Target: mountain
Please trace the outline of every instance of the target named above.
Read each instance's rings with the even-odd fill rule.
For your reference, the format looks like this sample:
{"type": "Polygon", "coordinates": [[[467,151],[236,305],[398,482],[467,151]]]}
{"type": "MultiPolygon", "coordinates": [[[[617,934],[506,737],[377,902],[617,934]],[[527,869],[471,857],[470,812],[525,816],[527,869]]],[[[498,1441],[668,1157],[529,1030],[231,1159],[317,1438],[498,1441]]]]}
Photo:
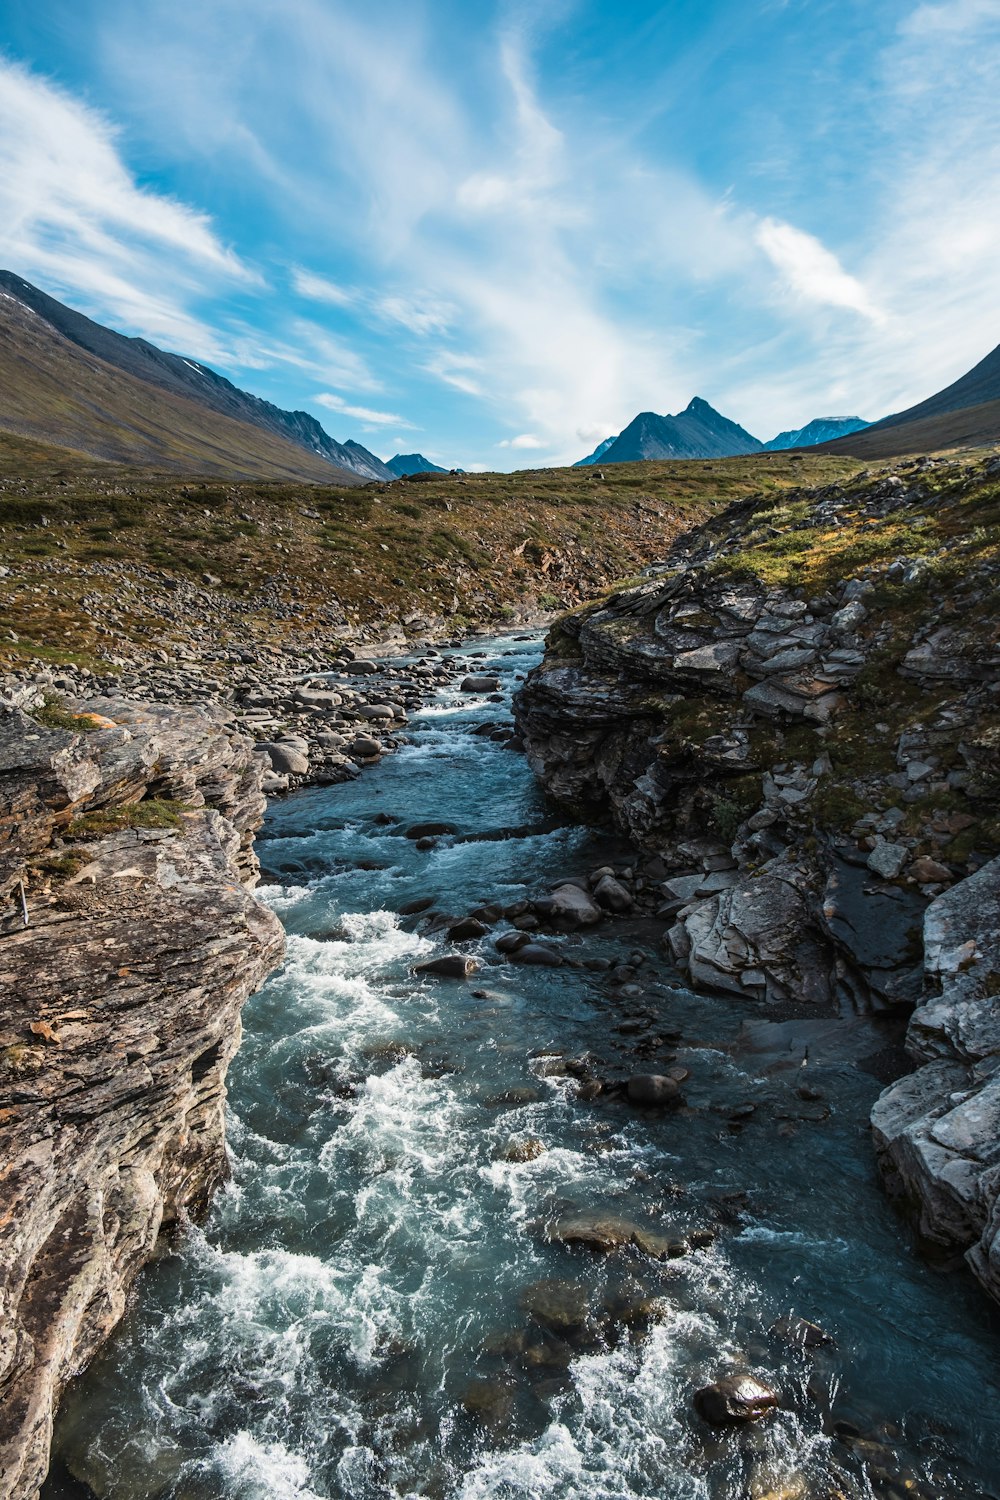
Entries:
{"type": "Polygon", "coordinates": [[[824,417],[814,419],[802,428],[779,433],[774,439],[764,444],[764,451],[777,451],[809,446],[830,441],[867,428],[870,424],[857,417],[824,417]]]}
{"type": "Polygon", "coordinates": [[[947,387],[914,406],[870,425],[863,432],[824,446],[821,451],[872,459],[932,451],[942,448],[986,445],[1000,441],[1000,345],[971,370],[947,387]]]}
{"type": "Polygon", "coordinates": [[[741,427],[725,418],[701,398],[695,397],[683,412],[673,415],[661,416],[651,412],[640,413],[611,444],[602,455],[603,463],[626,462],[654,459],[705,459],[760,452],[764,445],[741,427]]]}
{"type": "Polygon", "coordinates": [[[421,454],[417,453],[408,455],[396,455],[386,463],[385,467],[396,477],[402,477],[418,473],[431,473],[444,474],[450,471],[432,463],[421,454]]]}
{"type": "Polygon", "coordinates": [[[576,462],[573,467],[589,466],[597,463],[616,441],[616,436],[611,436],[600,442],[593,452],[586,457],[576,462]]]}
{"type": "Polygon", "coordinates": [[[209,472],[304,478],[340,483],[345,472],[364,480],[393,478],[378,458],[356,442],[339,444],[306,412],[287,412],[241,389],[205,365],[162,350],[143,339],[126,337],[67,307],[12,273],[0,270],[0,426],[21,434],[116,460],[209,472]]]}

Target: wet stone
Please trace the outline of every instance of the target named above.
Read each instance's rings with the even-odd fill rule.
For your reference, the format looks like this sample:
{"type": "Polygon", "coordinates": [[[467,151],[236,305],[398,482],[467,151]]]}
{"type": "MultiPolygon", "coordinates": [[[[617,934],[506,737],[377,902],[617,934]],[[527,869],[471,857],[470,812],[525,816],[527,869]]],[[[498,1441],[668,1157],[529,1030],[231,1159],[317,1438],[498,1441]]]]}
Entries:
{"type": "Polygon", "coordinates": [[[713,1426],[741,1425],[758,1421],[772,1414],[779,1406],[779,1398],[771,1388],[751,1374],[739,1374],[725,1377],[697,1391],[694,1397],[695,1410],[702,1419],[713,1426]]]}

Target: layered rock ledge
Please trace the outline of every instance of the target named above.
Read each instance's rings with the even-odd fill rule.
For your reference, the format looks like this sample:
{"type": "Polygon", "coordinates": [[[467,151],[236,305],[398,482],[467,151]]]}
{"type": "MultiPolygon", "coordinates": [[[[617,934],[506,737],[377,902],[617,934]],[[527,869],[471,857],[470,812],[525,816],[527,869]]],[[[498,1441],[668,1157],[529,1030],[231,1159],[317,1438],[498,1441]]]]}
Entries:
{"type": "Polygon", "coordinates": [[[69,705],[43,722],[11,704],[0,706],[0,1127],[0,1493],[34,1498],[46,1472],[53,1414],[62,1387],[84,1366],[122,1314],[130,1287],[165,1226],[202,1212],[226,1171],[223,1113],[226,1070],[240,1039],[240,1007],[282,957],[281,924],[251,893],[258,874],[252,839],[263,812],[264,757],[211,706],[176,708],[103,698],[69,705]]]}
{"type": "Polygon", "coordinates": [[[560,619],[549,634],[546,656],[515,700],[515,716],[532,768],[553,798],[586,819],[611,822],[648,855],[661,859],[664,937],[691,985],[772,1004],[905,1008],[917,1005],[908,1046],[922,1070],[903,1082],[876,1121],[880,1158],[891,1187],[919,1207],[924,1237],[952,1254],[967,1251],[983,1283],[996,1292],[997,1124],[993,1097],[1000,962],[998,924],[979,919],[1000,872],[1000,458],[974,463],[925,459],[826,488],[740,502],[685,537],[645,581],[560,619]],[[941,955],[958,949],[978,957],[959,985],[941,955]],[[950,1120],[956,1091],[967,1096],[965,1114],[950,1120]]]}

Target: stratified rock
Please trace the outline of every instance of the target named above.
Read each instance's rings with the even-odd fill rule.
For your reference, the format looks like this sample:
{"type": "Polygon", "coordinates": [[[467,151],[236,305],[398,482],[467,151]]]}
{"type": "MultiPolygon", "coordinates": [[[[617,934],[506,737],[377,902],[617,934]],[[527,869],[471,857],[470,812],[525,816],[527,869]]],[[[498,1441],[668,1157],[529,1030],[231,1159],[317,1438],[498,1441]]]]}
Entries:
{"type": "Polygon", "coordinates": [[[32,1500],[46,1472],[54,1408],[63,1387],[88,1361],[121,1316],[134,1278],[151,1254],[162,1225],[201,1213],[226,1170],[223,1115],[226,1069],[240,1039],[240,1006],[282,957],[283,935],[278,921],[246,888],[258,875],[251,841],[263,809],[261,765],[250,740],[225,729],[219,712],[99,700],[80,706],[98,712],[106,726],[89,735],[45,730],[16,714],[0,713],[0,892],[25,879],[30,922],[10,922],[0,944],[0,1069],[5,1099],[0,1179],[0,1477],[0,1493],[32,1500]],[[139,816],[154,797],[151,827],[127,826],[139,816]],[[87,813],[86,838],[75,838],[72,817],[87,813]]]}
{"type": "Polygon", "coordinates": [[[991,1296],[1000,1300],[1000,862],[998,858],[936,898],[927,908],[924,925],[925,968],[934,991],[914,1011],[907,1034],[907,1050],[922,1066],[887,1089],[873,1107],[872,1124],[879,1164],[888,1191],[905,1207],[925,1245],[941,1259],[964,1257],[991,1296]]]}
{"type": "Polygon", "coordinates": [[[761,1420],[774,1412],[779,1404],[779,1398],[773,1390],[752,1374],[740,1374],[725,1377],[697,1391],[694,1397],[695,1410],[703,1420],[714,1426],[742,1425],[761,1420]]]}

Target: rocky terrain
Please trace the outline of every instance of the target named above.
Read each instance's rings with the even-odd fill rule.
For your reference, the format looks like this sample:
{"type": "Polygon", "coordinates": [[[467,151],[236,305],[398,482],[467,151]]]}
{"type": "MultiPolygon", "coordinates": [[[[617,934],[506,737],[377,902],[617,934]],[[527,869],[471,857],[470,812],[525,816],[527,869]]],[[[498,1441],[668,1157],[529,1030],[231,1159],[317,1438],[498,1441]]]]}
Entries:
{"type": "Polygon", "coordinates": [[[907,1044],[920,1071],[894,1085],[875,1112],[876,1139],[887,1185],[908,1207],[941,1256],[964,1254],[987,1289],[1000,1296],[994,1240],[999,1189],[995,1074],[1000,1058],[995,999],[1000,962],[996,915],[1000,794],[1000,458],[971,462],[928,460],[764,503],[740,502],[680,540],[649,581],[561,618],[550,633],[546,658],[516,699],[516,719],[535,772],[556,800],[586,818],[606,818],[664,867],[659,909],[669,947],[693,986],[765,1002],[774,1007],[916,1007],[907,1044]]]}

